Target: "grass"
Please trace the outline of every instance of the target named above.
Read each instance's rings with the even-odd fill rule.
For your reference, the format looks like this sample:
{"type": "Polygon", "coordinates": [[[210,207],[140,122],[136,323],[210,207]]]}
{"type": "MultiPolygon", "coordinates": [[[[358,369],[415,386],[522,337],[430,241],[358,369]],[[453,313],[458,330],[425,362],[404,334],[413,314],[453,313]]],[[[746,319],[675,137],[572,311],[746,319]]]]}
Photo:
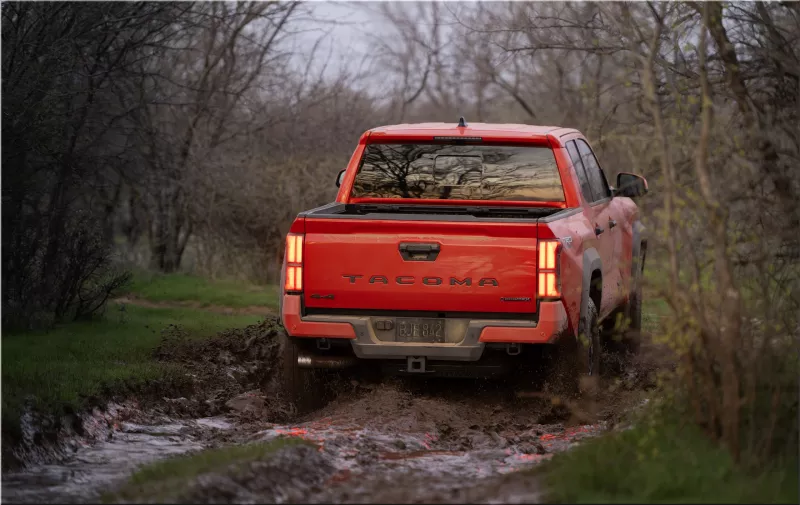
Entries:
{"type": "Polygon", "coordinates": [[[674,417],[642,421],[632,429],[607,435],[584,443],[571,451],[557,455],[536,472],[543,477],[548,491],[548,502],[560,503],[798,503],[798,470],[796,461],[790,465],[749,472],[736,465],[726,450],[714,444],[691,422],[682,423],[674,417]]]}
{"type": "Polygon", "coordinates": [[[145,272],[135,272],[128,294],[154,302],[195,302],[201,306],[216,305],[237,308],[252,306],[261,306],[276,307],[278,303],[278,293],[275,286],[260,286],[233,280],[212,280],[184,274],[160,274],[145,272]]]}
{"type": "MultiPolygon", "coordinates": [[[[105,315],[92,320],[63,324],[47,331],[2,333],[2,420],[4,433],[18,434],[19,420],[27,397],[32,397],[35,406],[43,412],[59,414],[65,410],[77,410],[84,406],[85,399],[110,391],[128,391],[151,381],[179,376],[177,367],[154,361],[151,353],[160,342],[161,330],[170,325],[180,325],[192,337],[201,338],[211,336],[222,330],[257,323],[261,318],[256,315],[225,315],[188,307],[145,307],[128,304],[123,308],[111,302],[105,315]]],[[[273,307],[277,306],[277,293],[273,287],[261,287],[233,281],[213,281],[181,274],[165,275],[137,272],[128,293],[155,302],[192,302],[200,306],[219,305],[229,307],[264,306],[273,307]]]]}
{"type": "Polygon", "coordinates": [[[153,360],[151,354],[160,341],[161,330],[171,324],[181,325],[191,335],[198,338],[210,336],[224,329],[256,323],[260,318],[256,316],[232,316],[216,314],[188,308],[147,308],[127,305],[123,313],[112,305],[103,319],[65,324],[44,332],[29,332],[3,335],[2,364],[3,393],[2,398],[4,424],[18,417],[26,395],[33,395],[37,406],[47,411],[58,411],[64,406],[79,407],[83,398],[98,394],[106,387],[116,385],[134,386],[164,376],[172,371],[165,365],[153,360]]]}
{"type": "Polygon", "coordinates": [[[295,438],[282,438],[272,441],[225,447],[201,451],[169,458],[143,466],[132,475],[126,484],[114,493],[105,495],[102,501],[107,503],[119,500],[131,501],[164,501],[177,491],[186,489],[187,481],[203,474],[220,471],[235,466],[265,459],[278,450],[288,446],[309,443],[303,440],[295,438]]]}
{"type": "MultiPolygon", "coordinates": [[[[651,408],[635,419],[635,426],[630,430],[608,434],[555,457],[536,471],[545,482],[548,492],[547,501],[558,503],[798,503],[798,465],[795,451],[790,460],[774,458],[768,467],[756,468],[736,463],[725,448],[718,445],[695,424],[692,416],[665,409],[651,408]]],[[[664,299],[658,298],[655,289],[667,277],[665,263],[648,260],[650,267],[645,269],[646,282],[643,311],[643,327],[646,332],[659,337],[668,331],[667,318],[672,317],[672,311],[664,299]]],[[[712,293],[713,284],[709,278],[702,278],[702,289],[712,293]]]]}
{"type": "Polygon", "coordinates": [[[670,309],[666,302],[662,299],[653,297],[648,298],[647,294],[645,294],[642,306],[642,329],[647,332],[652,333],[658,332],[663,326],[663,320],[670,315],[670,309]]]}

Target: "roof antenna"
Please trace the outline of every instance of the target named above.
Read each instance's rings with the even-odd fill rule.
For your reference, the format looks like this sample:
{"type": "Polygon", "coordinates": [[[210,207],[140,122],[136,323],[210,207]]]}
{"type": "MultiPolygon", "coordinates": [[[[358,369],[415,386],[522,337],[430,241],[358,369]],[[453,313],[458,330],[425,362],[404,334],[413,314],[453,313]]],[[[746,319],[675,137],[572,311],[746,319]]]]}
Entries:
{"type": "Polygon", "coordinates": [[[459,119],[458,125],[456,126],[461,127],[467,127],[468,125],[464,117],[462,115],[459,119]]]}

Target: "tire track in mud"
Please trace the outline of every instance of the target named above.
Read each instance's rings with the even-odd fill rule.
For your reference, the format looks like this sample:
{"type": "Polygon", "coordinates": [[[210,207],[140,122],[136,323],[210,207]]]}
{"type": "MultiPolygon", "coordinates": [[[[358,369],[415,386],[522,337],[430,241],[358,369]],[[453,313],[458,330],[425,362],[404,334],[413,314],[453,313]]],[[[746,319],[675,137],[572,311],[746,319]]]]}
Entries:
{"type": "Polygon", "coordinates": [[[537,501],[542,491],[536,479],[523,472],[586,438],[602,433],[608,423],[569,425],[569,410],[541,398],[521,399],[513,397],[502,383],[467,380],[398,380],[376,383],[334,380],[338,396],[324,408],[294,420],[283,406],[275,375],[279,327],[271,320],[244,329],[231,330],[203,343],[187,341],[177,327],[171,330],[156,353],[161,360],[185,364],[194,385],[180,397],[142,400],[142,408],[126,422],[117,422],[113,438],[77,450],[70,459],[46,465],[35,465],[21,472],[3,476],[3,501],[20,502],[48,501],[75,502],[96,501],[101,493],[121,485],[139,464],[201,448],[265,441],[280,437],[298,437],[312,442],[315,447],[295,446],[284,448],[267,461],[256,461],[232,470],[194,477],[172,497],[176,501],[229,503],[238,502],[316,503],[421,502],[474,502],[515,503],[537,501]]]}
{"type": "Polygon", "coordinates": [[[314,442],[335,471],[320,490],[304,497],[303,501],[315,503],[433,502],[494,501],[506,503],[535,501],[541,491],[531,476],[513,479],[515,472],[532,467],[585,438],[597,435],[603,428],[603,424],[566,427],[561,423],[552,423],[553,409],[548,405],[509,401],[499,396],[497,389],[476,390],[474,383],[458,384],[445,380],[424,392],[411,392],[400,383],[384,384],[356,397],[336,400],[304,422],[264,430],[256,435],[261,441],[280,436],[294,436],[314,442]]]}

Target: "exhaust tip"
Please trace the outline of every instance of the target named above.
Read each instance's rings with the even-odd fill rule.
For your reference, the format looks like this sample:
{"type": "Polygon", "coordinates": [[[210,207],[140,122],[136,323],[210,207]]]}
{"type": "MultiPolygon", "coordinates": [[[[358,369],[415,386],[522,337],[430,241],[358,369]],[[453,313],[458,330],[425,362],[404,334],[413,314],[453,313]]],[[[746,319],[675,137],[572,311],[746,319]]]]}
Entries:
{"type": "Polygon", "coordinates": [[[357,362],[357,358],[350,356],[326,356],[298,355],[297,362],[298,367],[303,368],[328,369],[342,369],[354,366],[357,362]]]}

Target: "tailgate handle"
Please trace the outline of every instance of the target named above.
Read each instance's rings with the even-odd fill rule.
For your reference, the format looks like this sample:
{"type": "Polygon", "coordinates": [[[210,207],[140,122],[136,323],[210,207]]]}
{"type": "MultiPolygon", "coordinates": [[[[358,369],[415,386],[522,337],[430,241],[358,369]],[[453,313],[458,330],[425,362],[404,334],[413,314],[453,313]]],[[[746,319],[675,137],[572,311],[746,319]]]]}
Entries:
{"type": "Polygon", "coordinates": [[[400,253],[404,260],[409,261],[434,261],[440,252],[440,245],[437,243],[399,243],[399,249],[400,253]]]}

